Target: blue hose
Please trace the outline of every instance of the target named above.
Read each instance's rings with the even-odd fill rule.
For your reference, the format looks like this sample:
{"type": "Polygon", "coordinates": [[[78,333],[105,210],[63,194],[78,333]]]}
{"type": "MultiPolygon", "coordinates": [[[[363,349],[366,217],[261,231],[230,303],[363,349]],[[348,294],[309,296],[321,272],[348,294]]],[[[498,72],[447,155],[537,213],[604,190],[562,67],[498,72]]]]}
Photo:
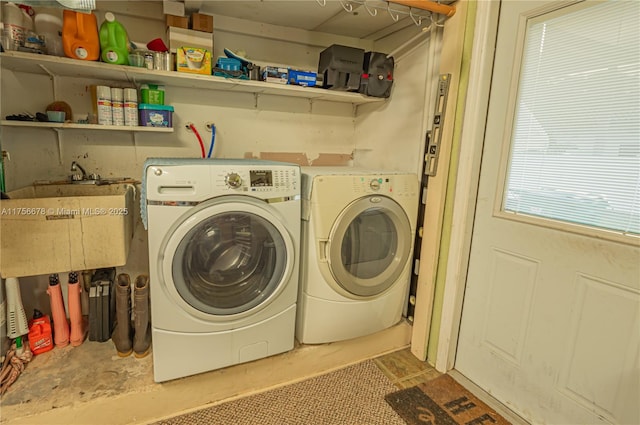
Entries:
{"type": "Polygon", "coordinates": [[[207,158],[211,158],[214,146],[216,133],[216,128],[214,124],[211,124],[211,130],[212,134],[211,141],[207,158]]]}

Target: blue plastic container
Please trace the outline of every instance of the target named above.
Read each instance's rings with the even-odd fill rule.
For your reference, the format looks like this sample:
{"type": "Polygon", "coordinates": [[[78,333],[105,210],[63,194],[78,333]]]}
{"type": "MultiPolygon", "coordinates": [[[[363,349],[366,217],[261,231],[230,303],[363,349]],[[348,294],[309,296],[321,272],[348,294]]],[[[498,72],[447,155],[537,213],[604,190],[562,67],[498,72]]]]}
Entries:
{"type": "Polygon", "coordinates": [[[139,122],[140,126],[159,127],[172,127],[172,115],[174,111],[174,107],[170,105],[161,105],[141,103],[138,105],[139,113],[139,122]]]}
{"type": "Polygon", "coordinates": [[[232,58],[225,58],[221,57],[219,58],[218,58],[216,66],[221,69],[231,71],[239,71],[241,68],[241,63],[239,60],[232,58]]]}

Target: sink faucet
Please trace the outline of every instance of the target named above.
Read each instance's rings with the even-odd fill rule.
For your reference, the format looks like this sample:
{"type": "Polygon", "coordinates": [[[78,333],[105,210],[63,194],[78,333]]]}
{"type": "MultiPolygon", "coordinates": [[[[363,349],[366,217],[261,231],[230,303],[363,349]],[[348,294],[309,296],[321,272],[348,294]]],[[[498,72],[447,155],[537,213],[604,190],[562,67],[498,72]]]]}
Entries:
{"type": "Polygon", "coordinates": [[[87,174],[84,168],[80,164],[75,161],[73,161],[71,165],[71,172],[81,171],[81,174],[75,174],[71,175],[72,182],[96,183],[102,179],[98,174],[93,173],[91,174],[87,174]]]}
{"type": "Polygon", "coordinates": [[[79,170],[82,174],[80,179],[76,178],[80,175],[75,174],[71,176],[73,181],[82,180],[88,180],[88,178],[86,172],[82,166],[75,161],[73,161],[71,165],[71,172],[75,172],[79,170]]]}

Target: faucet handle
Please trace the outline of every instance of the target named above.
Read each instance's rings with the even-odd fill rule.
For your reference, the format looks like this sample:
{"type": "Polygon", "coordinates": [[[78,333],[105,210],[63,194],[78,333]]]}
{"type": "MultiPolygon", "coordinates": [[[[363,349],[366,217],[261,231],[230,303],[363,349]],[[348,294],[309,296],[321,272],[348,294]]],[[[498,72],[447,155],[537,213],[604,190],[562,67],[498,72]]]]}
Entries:
{"type": "Polygon", "coordinates": [[[83,179],[81,174],[72,174],[70,177],[71,180],[74,181],[82,181],[83,179]]]}

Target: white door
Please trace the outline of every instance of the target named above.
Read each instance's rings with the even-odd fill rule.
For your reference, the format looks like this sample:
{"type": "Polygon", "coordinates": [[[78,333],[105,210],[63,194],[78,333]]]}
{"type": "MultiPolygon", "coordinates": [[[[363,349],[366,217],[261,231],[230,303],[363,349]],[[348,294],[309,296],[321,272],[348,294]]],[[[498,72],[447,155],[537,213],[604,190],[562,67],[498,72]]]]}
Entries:
{"type": "Polygon", "coordinates": [[[638,204],[640,162],[639,97],[640,57],[637,26],[640,16],[640,2],[596,2],[504,1],[501,5],[496,51],[470,259],[455,368],[531,423],[557,424],[640,423],[640,262],[638,204]]]}

